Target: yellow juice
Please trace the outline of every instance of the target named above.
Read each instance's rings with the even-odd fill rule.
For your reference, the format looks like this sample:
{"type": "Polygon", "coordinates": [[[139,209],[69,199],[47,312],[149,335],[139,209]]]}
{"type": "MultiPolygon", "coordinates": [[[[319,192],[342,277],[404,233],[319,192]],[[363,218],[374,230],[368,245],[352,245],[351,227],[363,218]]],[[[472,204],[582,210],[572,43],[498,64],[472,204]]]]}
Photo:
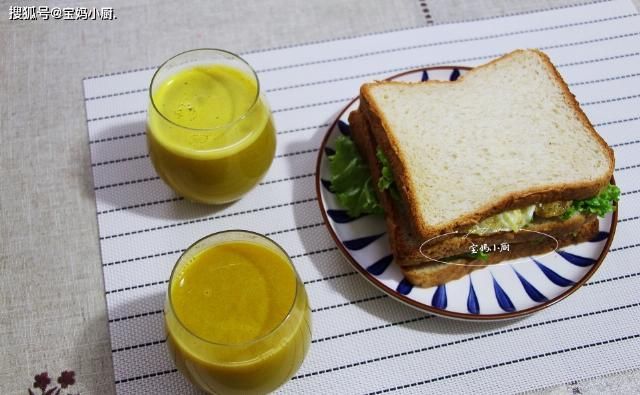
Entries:
{"type": "Polygon", "coordinates": [[[286,254],[271,242],[264,242],[262,238],[255,237],[249,240],[227,240],[204,247],[180,259],[171,278],[165,316],[169,350],[179,370],[197,386],[211,393],[267,393],[277,388],[291,377],[301,365],[310,343],[310,312],[305,291],[286,254]]]}
{"type": "Polygon", "coordinates": [[[147,138],[150,157],[157,172],[163,180],[179,194],[189,199],[205,203],[218,204],[237,200],[259,182],[268,169],[274,157],[276,141],[271,113],[260,93],[257,78],[245,70],[223,64],[204,64],[179,69],[174,72],[164,71],[164,65],[153,78],[151,89],[151,101],[148,112],[147,127],[147,138]]]}

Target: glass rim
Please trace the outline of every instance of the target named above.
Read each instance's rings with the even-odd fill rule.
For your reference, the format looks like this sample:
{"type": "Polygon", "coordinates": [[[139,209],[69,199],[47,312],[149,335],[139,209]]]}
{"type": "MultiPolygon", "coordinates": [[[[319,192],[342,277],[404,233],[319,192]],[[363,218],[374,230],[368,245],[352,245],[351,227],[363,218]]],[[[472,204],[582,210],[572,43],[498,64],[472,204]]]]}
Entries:
{"type": "Polygon", "coordinates": [[[246,118],[250,112],[254,109],[259,100],[260,94],[260,82],[256,72],[250,64],[239,55],[227,50],[216,48],[197,48],[178,53],[165,61],[160,65],[154,73],[150,83],[148,91],[150,102],[156,113],[160,115],[163,119],[171,124],[183,129],[201,132],[214,131],[231,127],[246,118]],[[252,76],[256,83],[256,94],[247,110],[231,121],[225,124],[207,128],[196,128],[183,125],[168,118],[163,112],[159,110],[153,98],[153,85],[160,71],[166,64],[175,59],[182,56],[194,52],[216,52],[229,55],[243,63],[248,67],[251,72],[250,76],[252,76]]]}
{"type": "Polygon", "coordinates": [[[257,232],[240,229],[232,229],[211,233],[199,239],[187,247],[177,260],[172,269],[168,284],[167,294],[171,312],[180,326],[188,333],[201,341],[211,345],[230,348],[233,347],[244,347],[256,344],[270,337],[278,331],[291,318],[293,310],[299,295],[298,289],[301,282],[299,275],[288,253],[277,243],[270,238],[257,232]],[[245,342],[239,343],[222,343],[208,340],[195,333],[187,326],[182,321],[176,312],[173,303],[171,291],[175,273],[177,268],[186,254],[194,247],[205,240],[229,233],[237,233],[256,236],[261,239],[266,241],[271,244],[284,254],[287,263],[292,270],[296,286],[291,304],[288,309],[287,313],[277,325],[265,334],[245,342]]]}

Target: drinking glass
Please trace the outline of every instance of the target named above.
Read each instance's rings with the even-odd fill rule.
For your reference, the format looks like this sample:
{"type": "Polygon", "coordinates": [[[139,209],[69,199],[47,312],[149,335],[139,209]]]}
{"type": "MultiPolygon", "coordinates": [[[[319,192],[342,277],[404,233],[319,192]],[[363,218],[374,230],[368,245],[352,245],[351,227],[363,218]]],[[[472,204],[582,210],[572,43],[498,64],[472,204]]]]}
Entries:
{"type": "Polygon", "coordinates": [[[261,92],[257,75],[248,63],[233,53],[218,49],[197,49],[178,54],[161,65],[152,78],[149,90],[150,101],[147,118],[147,141],[151,160],[159,176],[176,192],[190,200],[210,204],[220,204],[237,200],[254,187],[265,174],[273,161],[276,144],[276,135],[271,112],[267,103],[261,92]]]}
{"type": "MultiPolygon", "coordinates": [[[[208,393],[233,394],[263,394],[274,390],[291,378],[300,366],[309,348],[311,336],[311,321],[309,305],[304,286],[286,252],[277,244],[268,238],[257,233],[233,230],[212,234],[196,242],[186,250],[176,263],[170,278],[164,313],[168,349],[179,371],[199,388],[208,393]],[[180,317],[181,311],[175,309],[172,291],[181,279],[180,275],[203,251],[229,242],[242,242],[255,243],[277,254],[291,269],[286,271],[292,278],[279,278],[277,282],[266,285],[274,292],[285,292],[283,284],[295,284],[294,296],[285,317],[269,332],[256,338],[239,343],[225,344],[208,340],[194,333],[194,327],[189,327],[186,323],[193,319],[204,320],[215,319],[207,315],[208,311],[199,311],[196,317],[180,317]]],[[[232,292],[223,298],[227,301],[242,297],[232,292]]],[[[187,292],[198,292],[195,288],[187,292]]]]}

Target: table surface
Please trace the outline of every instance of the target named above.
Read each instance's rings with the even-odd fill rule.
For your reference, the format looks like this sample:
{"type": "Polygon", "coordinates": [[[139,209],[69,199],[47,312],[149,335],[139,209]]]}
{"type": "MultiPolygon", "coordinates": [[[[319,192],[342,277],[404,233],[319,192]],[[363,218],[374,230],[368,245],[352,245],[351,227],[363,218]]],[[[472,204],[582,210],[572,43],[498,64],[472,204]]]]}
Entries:
{"type": "MultiPolygon", "coordinates": [[[[169,1],[138,1],[112,0],[109,4],[118,19],[111,21],[13,21],[8,18],[9,7],[22,2],[2,2],[0,28],[0,217],[0,393],[5,394],[24,394],[33,384],[34,375],[47,371],[53,380],[64,370],[74,370],[77,377],[72,392],[114,394],[113,374],[95,210],[82,90],[82,77],[156,65],[176,53],[198,47],[221,47],[237,52],[401,28],[507,14],[579,3],[565,0],[508,1],[504,0],[370,0],[365,2],[282,0],[258,2],[233,2],[218,0],[198,0],[181,7],[169,1]]],[[[640,371],[633,371],[547,389],[544,393],[628,393],[640,391],[640,371]]],[[[45,2],[41,5],[72,7],[101,7],[96,1],[45,2]]],[[[640,0],[633,0],[636,7],[640,7],[640,0]]]]}

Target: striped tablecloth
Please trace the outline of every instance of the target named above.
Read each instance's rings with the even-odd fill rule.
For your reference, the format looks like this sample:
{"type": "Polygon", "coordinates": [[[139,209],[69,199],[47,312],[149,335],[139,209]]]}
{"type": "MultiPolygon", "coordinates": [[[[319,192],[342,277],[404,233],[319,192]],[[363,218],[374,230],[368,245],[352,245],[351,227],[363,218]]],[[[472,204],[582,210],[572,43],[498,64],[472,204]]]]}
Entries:
{"type": "Polygon", "coordinates": [[[408,392],[508,392],[523,391],[639,367],[640,341],[639,246],[640,182],[640,18],[630,1],[611,1],[509,16],[416,28],[241,54],[255,67],[274,114],[278,132],[277,157],[263,182],[239,202],[223,207],[198,206],[175,195],[156,175],[148,157],[144,132],[149,83],[156,66],[85,78],[84,86],[100,238],[117,392],[121,394],[161,393],[182,394],[195,392],[175,369],[166,352],[162,322],[162,308],[170,270],[183,248],[206,234],[230,228],[244,228],[263,233],[277,241],[289,252],[306,286],[313,309],[313,342],[309,355],[295,378],[280,389],[286,393],[380,393],[401,390],[408,392]],[[316,199],[314,171],[319,144],[334,116],[357,94],[360,84],[408,69],[433,65],[477,65],[521,47],[537,47],[549,54],[599,133],[616,150],[616,180],[622,191],[618,229],[609,254],[595,277],[568,300],[522,320],[498,323],[467,323],[432,317],[411,309],[384,295],[354,272],[338,252],[323,223],[316,199]]]}

